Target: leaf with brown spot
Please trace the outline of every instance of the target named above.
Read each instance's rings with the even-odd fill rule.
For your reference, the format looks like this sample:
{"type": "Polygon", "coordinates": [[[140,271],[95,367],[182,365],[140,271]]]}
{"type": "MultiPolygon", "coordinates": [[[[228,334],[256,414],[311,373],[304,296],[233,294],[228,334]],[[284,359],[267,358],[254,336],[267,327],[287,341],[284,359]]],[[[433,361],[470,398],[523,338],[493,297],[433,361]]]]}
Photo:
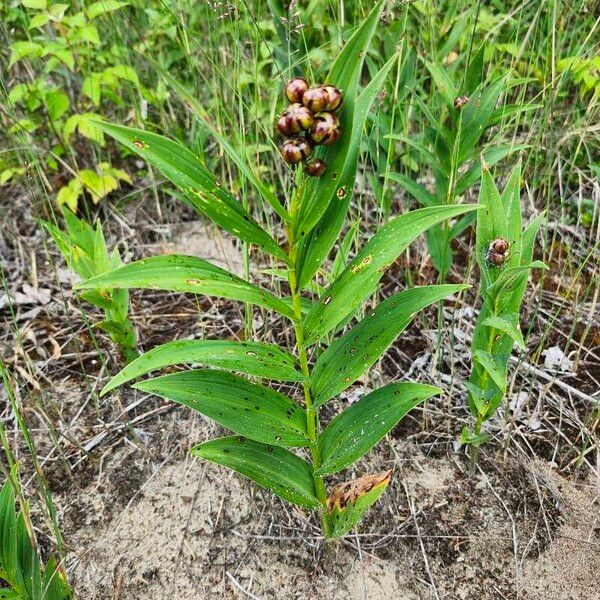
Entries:
{"type": "Polygon", "coordinates": [[[337,486],[330,493],[327,503],[328,517],[331,525],[330,536],[334,538],[345,535],[360,519],[364,513],[381,495],[387,487],[391,479],[392,470],[369,475],[348,481],[337,486]]]}

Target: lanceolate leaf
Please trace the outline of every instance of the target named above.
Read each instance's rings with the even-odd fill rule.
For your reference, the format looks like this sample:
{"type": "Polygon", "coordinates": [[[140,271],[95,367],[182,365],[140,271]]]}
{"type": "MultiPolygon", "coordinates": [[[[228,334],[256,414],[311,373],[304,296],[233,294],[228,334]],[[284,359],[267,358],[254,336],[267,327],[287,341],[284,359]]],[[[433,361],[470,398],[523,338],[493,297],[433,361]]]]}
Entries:
{"type": "Polygon", "coordinates": [[[292,319],[294,315],[292,308],[279,298],[268,292],[205,260],[195,257],[180,255],[159,255],[131,263],[80,283],[74,287],[82,289],[141,288],[166,290],[178,292],[186,292],[233,299],[271,308],[292,319]]]}
{"type": "Polygon", "coordinates": [[[399,420],[413,408],[426,399],[443,391],[439,388],[429,385],[406,382],[387,385],[376,390],[349,407],[332,420],[324,431],[320,440],[321,444],[322,466],[315,471],[315,475],[325,475],[337,472],[354,462],[365,454],[393,428],[399,420]]]}
{"type": "Polygon", "coordinates": [[[138,383],[134,387],[160,396],[190,407],[214,420],[234,432],[260,442],[279,446],[294,447],[308,446],[309,441],[306,431],[306,415],[301,406],[284,395],[272,389],[252,383],[241,377],[222,371],[205,369],[182,372],[163,376],[138,383]]]}
{"type": "Polygon", "coordinates": [[[391,479],[391,471],[389,471],[354,479],[338,485],[333,489],[328,499],[328,511],[327,515],[331,526],[331,538],[336,538],[345,535],[360,519],[364,513],[381,495],[387,487],[391,479]]]}
{"type": "Polygon", "coordinates": [[[522,333],[520,330],[518,320],[518,315],[514,313],[510,313],[497,316],[489,316],[484,319],[481,324],[485,326],[491,327],[506,334],[511,337],[514,342],[521,348],[525,349],[525,344],[522,333]]]}
{"type": "Polygon", "coordinates": [[[323,159],[328,166],[326,174],[318,178],[306,178],[300,201],[300,211],[294,228],[298,238],[304,238],[317,223],[331,202],[340,196],[340,189],[344,195],[349,195],[352,190],[348,187],[349,181],[341,181],[341,176],[349,163],[356,159],[352,156],[353,145],[355,98],[364,59],[381,13],[384,3],[380,0],[345,45],[332,66],[325,80],[329,83],[338,87],[344,95],[344,101],[339,116],[340,124],[343,134],[336,145],[321,147],[314,155],[323,159]]]}
{"type": "Polygon", "coordinates": [[[208,217],[225,230],[233,234],[242,240],[258,246],[265,251],[282,260],[287,260],[287,256],[274,239],[258,225],[238,201],[217,182],[213,174],[208,170],[203,162],[184,146],[163,136],[148,132],[98,121],[94,124],[149,162],[182,191],[191,204],[200,212],[208,217]]]}
{"type": "Polygon", "coordinates": [[[482,350],[474,350],[473,357],[488,373],[498,388],[504,392],[506,389],[507,384],[506,379],[506,372],[505,370],[507,361],[497,354],[493,355],[482,350]]]}
{"type": "Polygon", "coordinates": [[[304,375],[296,369],[294,357],[283,351],[277,345],[255,342],[243,342],[224,340],[177,340],[159,346],[147,352],[126,366],[102,389],[101,396],[120,385],[155,370],[172,365],[197,363],[241,372],[250,375],[285,381],[303,381],[304,375]]]}
{"type": "Polygon", "coordinates": [[[317,508],[320,504],[316,497],[312,469],[307,462],[289,451],[275,446],[269,446],[238,436],[231,436],[217,439],[198,445],[191,449],[192,454],[213,462],[223,465],[236,471],[275,493],[282,498],[294,504],[309,508],[317,508]]]}
{"type": "Polygon", "coordinates": [[[183,98],[187,104],[192,107],[196,115],[210,131],[212,135],[223,147],[231,159],[239,170],[269,204],[282,219],[289,221],[290,217],[286,210],[282,205],[278,198],[260,178],[251,167],[244,156],[232,146],[228,139],[215,128],[213,121],[195,95],[186,87],[157,62],[149,59],[169,85],[175,89],[179,97],[183,98]]]}
{"type": "Polygon", "coordinates": [[[394,340],[406,327],[419,310],[467,287],[466,285],[435,285],[415,288],[400,292],[382,302],[354,327],[328,347],[319,357],[311,375],[311,388],[313,392],[315,405],[322,404],[349,386],[374,364],[394,340]]]}
{"type": "Polygon", "coordinates": [[[387,173],[387,178],[400,184],[402,188],[403,188],[419,201],[420,204],[425,207],[430,206],[434,206],[438,204],[437,198],[422,185],[416,182],[411,178],[400,173],[390,172],[392,173],[387,173]]]}
{"type": "Polygon", "coordinates": [[[366,119],[372,103],[395,61],[397,57],[393,57],[382,68],[361,93],[356,102],[351,132],[344,134],[351,138],[350,143],[343,166],[340,171],[328,170],[321,178],[336,175],[337,185],[335,195],[328,205],[325,212],[317,224],[308,235],[301,239],[299,246],[298,271],[298,279],[300,287],[305,287],[313,277],[337,240],[344,223],[353,192],[358,160],[361,139],[366,119]]]}
{"type": "Polygon", "coordinates": [[[312,343],[324,336],[347,316],[353,312],[376,288],[384,272],[408,245],[421,233],[433,225],[476,209],[477,205],[459,205],[422,208],[399,216],[391,220],[372,237],[362,250],[314,305],[306,318],[305,327],[307,334],[307,344],[312,343]]]}

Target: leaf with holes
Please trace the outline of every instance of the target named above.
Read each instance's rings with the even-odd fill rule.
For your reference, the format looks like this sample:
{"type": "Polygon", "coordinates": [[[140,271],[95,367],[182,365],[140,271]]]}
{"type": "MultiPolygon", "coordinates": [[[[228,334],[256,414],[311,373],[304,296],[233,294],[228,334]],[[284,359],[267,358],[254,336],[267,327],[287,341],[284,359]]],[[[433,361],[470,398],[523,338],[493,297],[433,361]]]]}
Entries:
{"type": "Polygon", "coordinates": [[[297,239],[305,237],[317,223],[326,210],[330,202],[335,201],[340,189],[344,189],[345,195],[349,195],[348,180],[342,181],[341,176],[347,168],[347,164],[355,162],[353,153],[355,99],[365,54],[369,46],[385,2],[380,0],[374,7],[342,49],[332,66],[325,80],[328,84],[333,85],[340,89],[344,95],[344,102],[339,114],[340,126],[344,134],[335,145],[319,147],[314,156],[323,159],[328,166],[326,174],[318,178],[306,178],[304,184],[299,204],[298,220],[293,224],[297,239]]]}
{"type": "Polygon", "coordinates": [[[382,302],[356,325],[333,343],[319,356],[311,375],[311,389],[314,395],[314,402],[317,407],[348,387],[374,364],[394,340],[407,326],[418,311],[452,294],[468,288],[468,285],[438,285],[413,288],[400,292],[382,302]]]}
{"type": "Polygon", "coordinates": [[[301,406],[284,395],[269,388],[252,383],[241,377],[222,371],[206,369],[189,371],[166,375],[138,383],[134,387],[187,406],[205,415],[234,432],[259,442],[288,447],[299,447],[308,446],[309,440],[307,434],[305,413],[301,406]]]}
{"type": "Polygon", "coordinates": [[[159,255],[131,263],[75,285],[77,289],[143,288],[185,292],[227,298],[271,308],[293,320],[294,316],[292,308],[281,299],[268,292],[205,260],[196,257],[181,255],[159,255]]]}
{"type": "Polygon", "coordinates": [[[237,436],[230,436],[209,441],[198,445],[191,449],[191,454],[230,468],[245,476],[284,499],[294,504],[312,509],[320,506],[314,485],[312,468],[307,462],[289,451],[275,446],[270,446],[237,436]]]}
{"type": "Polygon", "coordinates": [[[318,476],[335,473],[359,459],[381,440],[410,410],[431,396],[442,393],[441,389],[434,386],[408,382],[401,382],[382,387],[367,395],[335,417],[324,430],[320,440],[322,464],[315,472],[318,476]]]}
{"type": "Polygon", "coordinates": [[[299,244],[298,261],[298,280],[301,287],[306,286],[320,267],[338,238],[344,223],[353,192],[361,140],[365,123],[371,106],[384,81],[397,58],[393,57],[377,74],[361,93],[357,99],[353,118],[350,145],[342,168],[338,172],[330,168],[320,179],[331,177],[335,174],[338,183],[333,201],[329,202],[325,212],[319,221],[309,234],[302,238],[299,244]]]}
{"type": "Polygon", "coordinates": [[[321,296],[307,315],[305,322],[305,327],[307,334],[306,344],[313,343],[324,336],[347,316],[353,313],[356,309],[376,288],[384,272],[410,243],[422,233],[435,224],[477,209],[476,205],[428,207],[409,212],[392,219],[377,232],[336,280],[321,296]]]}
{"type": "Polygon", "coordinates": [[[224,340],[176,340],[159,346],[147,352],[129,364],[113,377],[103,389],[101,395],[105,394],[124,383],[158,369],[179,364],[202,364],[226,369],[260,377],[285,381],[301,381],[305,379],[304,375],[295,368],[295,358],[275,345],[249,341],[243,342],[224,340]]]}
{"type": "Polygon", "coordinates": [[[184,193],[188,201],[200,212],[212,220],[221,227],[247,243],[254,244],[266,252],[282,260],[287,261],[287,256],[283,250],[271,236],[263,230],[234,197],[218,183],[214,176],[200,159],[184,146],[163,136],[141,130],[95,121],[94,125],[123,144],[155,167],[184,193]]]}

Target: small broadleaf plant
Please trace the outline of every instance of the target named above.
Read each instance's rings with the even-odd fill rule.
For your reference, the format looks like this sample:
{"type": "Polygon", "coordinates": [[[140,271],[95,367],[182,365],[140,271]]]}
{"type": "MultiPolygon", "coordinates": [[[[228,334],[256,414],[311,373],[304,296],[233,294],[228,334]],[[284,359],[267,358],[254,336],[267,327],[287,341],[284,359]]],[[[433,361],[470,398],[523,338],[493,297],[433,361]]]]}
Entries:
{"type": "MultiPolygon", "coordinates": [[[[65,223],[64,230],[49,222],[42,223],[50,234],[64,257],[69,268],[82,279],[88,279],[119,267],[123,264],[118,249],[108,250],[100,221],[93,228],[87,221],[80,219],[66,207],[62,211],[65,223]]],[[[129,293],[127,289],[112,289],[99,287],[80,294],[82,299],[99,308],[104,312],[104,319],[94,325],[108,334],[111,339],[118,347],[125,361],[129,362],[138,357],[136,331],[129,317],[129,293]]]]}
{"type": "Polygon", "coordinates": [[[270,255],[287,275],[290,297],[280,296],[195,256],[163,255],[140,260],[79,284],[79,288],[151,288],[218,296],[257,305],[289,319],[295,333],[294,349],[255,341],[207,340],[177,340],[154,348],[127,366],[106,385],[102,393],[162,367],[177,364],[203,364],[210,368],[172,373],[138,383],[134,387],[193,408],[236,434],[195,445],[192,454],[236,470],[289,502],[320,513],[325,538],[344,536],[389,484],[391,473],[370,474],[336,486],[328,495],[325,480],[364,457],[414,406],[443,391],[431,385],[409,382],[391,383],[370,393],[338,414],[322,431],[319,408],[357,381],[381,356],[419,310],[467,287],[463,285],[437,285],[404,290],[384,300],[341,335],[338,327],[350,319],[376,291],[383,274],[412,241],[434,224],[458,217],[477,208],[473,205],[428,207],[392,218],[334,278],[327,278],[326,260],[344,225],[355,180],[361,136],[371,104],[397,59],[391,59],[359,93],[359,83],[363,61],[384,4],[376,5],[336,58],[325,81],[344,95],[335,120],[342,134],[330,145],[311,146],[312,159],[324,162],[327,170],[308,176],[304,167],[297,167],[294,188],[285,207],[274,193],[267,193],[249,163],[239,165],[240,153],[224,145],[248,180],[281,217],[287,234],[287,246],[281,246],[210,173],[203,162],[184,146],[154,133],[103,123],[99,127],[150,163],[180,189],[181,194],[205,216],[230,233],[270,255]],[[302,399],[293,398],[247,377],[301,384],[302,399]],[[325,289],[312,285],[321,272],[331,284],[325,289]]]}
{"type": "MultiPolygon", "coordinates": [[[[7,480],[0,490],[0,598],[8,600],[69,600],[73,596],[62,570],[54,558],[50,558],[44,566],[40,559],[29,515],[28,503],[24,501],[24,510],[17,510],[15,494],[11,481],[7,480]]],[[[15,471],[13,470],[10,477],[14,479],[15,471]]]]}
{"type": "Polygon", "coordinates": [[[542,213],[523,230],[520,198],[521,168],[518,164],[509,177],[501,195],[498,190],[488,169],[483,167],[479,201],[482,208],[477,215],[476,238],[476,258],[481,274],[480,290],[482,302],[473,336],[472,347],[473,364],[471,376],[467,383],[469,406],[474,419],[472,430],[464,427],[461,440],[476,447],[488,439],[481,431],[483,423],[494,416],[507,390],[508,364],[512,349],[515,344],[521,349],[525,350],[525,342],[520,328],[519,315],[527,283],[532,270],[536,268],[547,269],[544,263],[533,259],[535,240],[543,218],[542,213]]]}

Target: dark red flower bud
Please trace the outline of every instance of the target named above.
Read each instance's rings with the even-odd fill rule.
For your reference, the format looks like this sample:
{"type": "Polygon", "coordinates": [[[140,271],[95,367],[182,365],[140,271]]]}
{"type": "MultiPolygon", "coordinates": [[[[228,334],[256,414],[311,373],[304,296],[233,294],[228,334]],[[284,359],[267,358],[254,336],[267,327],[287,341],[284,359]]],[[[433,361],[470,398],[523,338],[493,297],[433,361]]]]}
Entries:
{"type": "Polygon", "coordinates": [[[289,164],[298,164],[307,158],[312,152],[312,148],[309,142],[304,138],[297,137],[285,141],[281,148],[281,154],[285,162],[289,164]]]}
{"type": "Polygon", "coordinates": [[[460,96],[454,99],[454,107],[458,110],[459,110],[469,102],[469,97],[467,96],[460,96]]]}
{"type": "Polygon", "coordinates": [[[279,118],[276,125],[277,131],[284,136],[289,137],[299,133],[304,130],[309,130],[312,126],[314,122],[314,115],[310,110],[301,104],[295,103],[286,109],[279,118]]]}
{"type": "Polygon", "coordinates": [[[509,247],[509,242],[502,238],[497,238],[490,243],[487,254],[487,260],[497,266],[501,266],[507,262],[510,256],[509,247]]]}
{"type": "Polygon", "coordinates": [[[302,99],[303,104],[313,112],[319,112],[325,109],[329,101],[329,97],[326,89],[322,86],[317,86],[319,87],[310,88],[304,92],[302,99]]]}
{"type": "Polygon", "coordinates": [[[311,161],[306,165],[306,172],[309,176],[320,177],[326,170],[326,165],[324,161],[320,159],[315,159],[311,161]]]}
{"type": "Polygon", "coordinates": [[[493,248],[494,251],[498,253],[504,253],[509,249],[509,245],[508,241],[502,238],[498,238],[492,242],[490,247],[493,248]]]}
{"type": "Polygon", "coordinates": [[[328,145],[333,143],[340,137],[339,121],[336,116],[328,112],[315,114],[315,120],[310,132],[311,139],[317,144],[321,144],[328,145]]]}
{"type": "Polygon", "coordinates": [[[342,103],[343,98],[341,93],[339,89],[334,86],[328,85],[324,86],[328,99],[324,110],[331,112],[335,112],[339,109],[342,103]]]}
{"type": "Polygon", "coordinates": [[[304,78],[298,77],[293,79],[287,83],[284,89],[284,94],[287,100],[292,103],[302,103],[302,98],[305,91],[309,89],[308,82],[304,78]]]}

